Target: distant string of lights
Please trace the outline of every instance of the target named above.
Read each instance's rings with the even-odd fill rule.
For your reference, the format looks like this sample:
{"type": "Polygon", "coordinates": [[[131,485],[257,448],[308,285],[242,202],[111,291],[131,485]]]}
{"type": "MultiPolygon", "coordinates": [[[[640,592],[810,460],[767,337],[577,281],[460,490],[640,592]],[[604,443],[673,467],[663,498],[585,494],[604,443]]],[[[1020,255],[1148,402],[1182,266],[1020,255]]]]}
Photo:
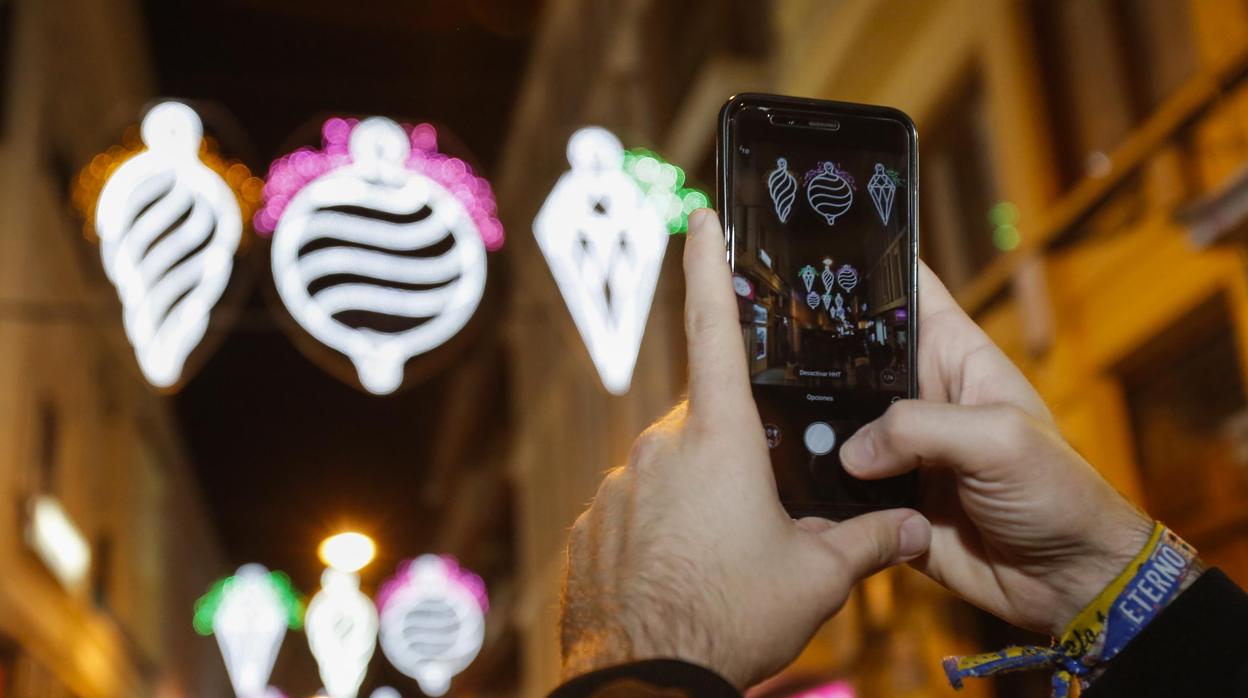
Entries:
{"type": "MultiPolygon", "coordinates": [[[[375,602],[360,590],[359,570],[371,562],[376,548],[369,537],[351,531],[327,538],[318,550],[326,568],[322,576],[322,588],[307,604],[286,575],[253,563],[242,566],[234,575],[218,581],[195,603],[193,626],[199,634],[216,637],[236,698],[258,698],[283,694],[269,683],[276,657],[288,629],[304,629],[322,681],[322,694],[331,698],[357,698],[377,646],[400,673],[415,680],[423,694],[436,697],[448,692],[452,678],[472,663],[483,645],[489,602],[484,581],[449,555],[424,555],[400,564],[396,574],[380,585],[375,602]]],[[[371,698],[393,698],[399,691],[389,686],[376,688],[371,698]]]]}

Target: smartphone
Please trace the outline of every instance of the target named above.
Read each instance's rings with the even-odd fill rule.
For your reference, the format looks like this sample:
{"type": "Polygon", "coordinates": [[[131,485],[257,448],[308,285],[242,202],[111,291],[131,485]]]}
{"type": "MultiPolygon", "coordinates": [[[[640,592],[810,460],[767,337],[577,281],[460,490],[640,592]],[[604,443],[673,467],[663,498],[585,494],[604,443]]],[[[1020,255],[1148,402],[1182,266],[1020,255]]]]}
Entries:
{"type": "Polygon", "coordinates": [[[862,425],[882,415],[893,401],[917,396],[917,132],[910,117],[893,108],[761,94],[732,96],[720,113],[717,154],[718,199],[728,247],[754,398],[762,419],[782,504],[793,517],[816,516],[839,520],[869,511],[916,504],[917,473],[871,482],[850,477],[840,465],[839,448],[862,425]]]}

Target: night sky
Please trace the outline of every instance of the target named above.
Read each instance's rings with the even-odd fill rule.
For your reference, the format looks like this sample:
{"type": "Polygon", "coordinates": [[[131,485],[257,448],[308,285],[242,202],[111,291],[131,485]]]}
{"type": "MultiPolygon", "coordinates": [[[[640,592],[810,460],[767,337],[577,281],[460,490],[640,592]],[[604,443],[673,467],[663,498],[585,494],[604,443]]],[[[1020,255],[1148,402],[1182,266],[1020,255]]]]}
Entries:
{"type": "MultiPolygon", "coordinates": [[[[427,0],[219,0],[210,4],[148,0],[143,4],[149,25],[159,96],[191,100],[232,157],[241,158],[261,177],[272,159],[300,145],[317,145],[318,124],[329,114],[378,115],[432,122],[455,132],[452,153],[470,160],[487,178],[494,173],[536,22],[540,0],[477,0],[458,2],[427,0]],[[229,116],[212,121],[214,108],[229,116]]],[[[282,326],[269,279],[266,244],[252,244],[237,262],[235,300],[242,310],[236,322],[215,323],[205,364],[173,400],[194,465],[232,565],[252,560],[293,573],[297,585],[308,591],[318,586],[315,546],[323,536],[347,525],[378,535],[383,555],[369,572],[388,575],[396,559],[420,553],[436,524],[433,513],[416,501],[447,381],[439,371],[395,395],[379,399],[339,380],[305,356],[282,326]]],[[[498,312],[501,283],[495,278],[477,315],[498,312]]],[[[478,341],[497,324],[486,321],[469,328],[467,341],[478,341]]]]}

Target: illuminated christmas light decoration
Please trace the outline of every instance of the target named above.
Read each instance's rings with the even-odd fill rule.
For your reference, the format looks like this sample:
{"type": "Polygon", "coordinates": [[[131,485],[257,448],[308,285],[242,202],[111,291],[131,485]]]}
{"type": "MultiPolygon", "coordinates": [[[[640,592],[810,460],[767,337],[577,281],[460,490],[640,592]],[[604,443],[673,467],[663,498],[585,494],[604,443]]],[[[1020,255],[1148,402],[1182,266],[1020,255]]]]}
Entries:
{"type": "Polygon", "coordinates": [[[868,192],[875,206],[883,225],[887,226],[891,214],[897,187],[900,182],[900,176],[896,171],[885,168],[883,164],[877,162],[874,167],[874,173],[868,181],[868,192]]]}
{"type": "Polygon", "coordinates": [[[794,695],[793,698],[856,698],[857,694],[849,683],[842,681],[837,681],[815,687],[794,695]]]}
{"type": "Polygon", "coordinates": [[[657,211],[672,233],[688,232],[688,215],[697,209],[709,206],[709,197],[702,191],[684,186],[686,177],[682,169],[665,161],[655,153],[643,148],[633,148],[624,152],[623,166],[624,172],[634,179],[642,191],[647,205],[657,211]]]}
{"type": "Polygon", "coordinates": [[[787,159],[778,157],[776,169],[769,173],[767,181],[769,194],[773,202],[774,209],[781,223],[786,223],[791,213],[797,190],[796,177],[789,171],[787,159]]]}
{"type": "Polygon", "coordinates": [[[318,555],[323,563],[327,566],[343,572],[353,573],[357,572],[371,562],[376,552],[376,547],[372,539],[365,535],[357,532],[344,532],[329,537],[322,542],[318,549],[318,555]]]}
{"type": "Polygon", "coordinates": [[[380,641],[383,652],[392,665],[405,675],[415,679],[426,696],[441,696],[449,689],[451,678],[469,665],[480,650],[484,637],[484,615],[488,610],[488,599],[484,584],[478,576],[459,567],[453,557],[424,555],[400,566],[398,574],[383,584],[377,598],[377,605],[380,610],[380,641]]]}
{"type": "Polygon", "coordinates": [[[279,572],[271,572],[257,563],[241,566],[234,576],[219,581],[195,604],[194,627],[202,635],[213,634],[216,638],[237,698],[255,698],[266,695],[268,681],[279,649],[288,627],[298,629],[302,624],[303,606],[286,576],[279,572]]]}
{"type": "Polygon", "coordinates": [[[370,698],[401,698],[401,694],[395,689],[389,686],[384,686],[376,689],[370,694],[370,698]]]}
{"type": "Polygon", "coordinates": [[[200,118],[188,105],[166,101],[151,108],[143,119],[139,137],[128,136],[125,143],[95,157],[74,180],[72,199],[84,218],[86,234],[99,240],[102,263],[122,302],[124,328],[145,378],[156,388],[171,389],[182,379],[186,360],[204,338],[212,309],[223,294],[232,274],[233,258],[242,241],[243,221],[258,201],[260,182],[240,163],[226,160],[216,153],[215,144],[204,137],[200,118]]]}
{"type": "Polygon", "coordinates": [[[681,188],[684,173],[650,154],[625,153],[619,140],[605,128],[586,127],[571,135],[566,152],[572,169],[561,176],[534,221],[534,234],[606,390],[618,396],[628,391],[667,243],[667,232],[686,228],[688,212],[706,204],[705,194],[681,188]]]}
{"type": "Polygon", "coordinates": [[[849,210],[853,201],[853,178],[846,172],[839,169],[833,162],[822,162],[819,166],[807,173],[805,179],[807,190],[807,199],[811,206],[829,225],[833,225],[839,217],[849,210]]]}
{"type": "Polygon", "coordinates": [[[442,345],[466,325],[481,301],[486,279],[486,250],[497,250],[504,241],[490,185],[461,160],[437,152],[436,133],[432,126],[405,127],[385,118],[375,117],[359,121],[331,119],[323,126],[323,150],[301,149],[273,163],[264,188],[265,205],[254,218],[257,231],[272,231],[271,266],[279,296],[295,321],[314,338],[351,359],[363,388],[375,394],[390,394],[402,384],[406,361],[442,345]]]}
{"type": "Polygon", "coordinates": [[[305,628],[310,648],[316,660],[325,692],[331,698],[355,698],[364,679],[376,646],[378,627],[378,614],[371,600],[359,591],[359,577],[352,572],[329,568],[322,574],[322,589],[310,601],[305,619],[305,628]]]}
{"type": "Polygon", "coordinates": [[[831,268],[833,261],[831,258],[824,258],[822,261],[824,268],[820,273],[820,278],[824,288],[824,292],[821,297],[825,310],[829,309],[832,301],[832,292],[836,282],[835,275],[831,268]]]}
{"type": "Polygon", "coordinates": [[[810,265],[805,265],[799,271],[799,277],[803,283],[807,292],[806,301],[808,306],[813,310],[818,308],[820,303],[820,294],[812,288],[817,275],[815,268],[810,265]]]}
{"type": "Polygon", "coordinates": [[[837,282],[847,293],[852,293],[859,281],[859,276],[857,270],[852,266],[848,264],[844,264],[837,270],[836,275],[837,282]]]}

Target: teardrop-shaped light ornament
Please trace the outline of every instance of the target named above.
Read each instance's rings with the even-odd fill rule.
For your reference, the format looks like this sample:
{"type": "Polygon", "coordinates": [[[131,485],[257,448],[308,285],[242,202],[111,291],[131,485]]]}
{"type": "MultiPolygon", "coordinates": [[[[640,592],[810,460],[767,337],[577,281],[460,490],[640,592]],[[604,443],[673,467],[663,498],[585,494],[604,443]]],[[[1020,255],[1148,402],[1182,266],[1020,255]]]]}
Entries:
{"type": "MultiPolygon", "coordinates": [[[[122,302],[124,330],[146,379],[157,388],[171,388],[181,381],[187,359],[204,338],[212,310],[227,287],[244,225],[238,194],[219,173],[202,162],[203,126],[194,110],[180,102],[162,102],[148,111],[141,124],[143,149],[119,164],[104,153],[76,179],[74,197],[98,236],[102,263],[122,302]],[[115,165],[106,176],[90,210],[93,184],[99,181],[99,169],[110,169],[101,159],[115,165]]],[[[250,176],[242,167],[241,178],[250,176]]]]}
{"type": "Polygon", "coordinates": [[[778,157],[776,167],[768,176],[767,182],[769,194],[773,203],[774,210],[781,223],[786,223],[791,213],[797,190],[797,184],[796,177],[789,171],[787,159],[778,157]]]}
{"type": "Polygon", "coordinates": [[[480,303],[486,284],[486,250],[501,247],[503,235],[488,182],[474,175],[463,161],[437,153],[433,127],[424,124],[408,130],[388,118],[374,117],[355,123],[336,118],[324,124],[325,150],[300,149],[274,164],[265,187],[265,207],[256,217],[257,230],[272,230],[271,265],[277,292],[293,319],[316,340],[350,358],[362,387],[375,394],[388,394],[401,387],[408,359],[439,347],[465,327],[480,303]]]}

